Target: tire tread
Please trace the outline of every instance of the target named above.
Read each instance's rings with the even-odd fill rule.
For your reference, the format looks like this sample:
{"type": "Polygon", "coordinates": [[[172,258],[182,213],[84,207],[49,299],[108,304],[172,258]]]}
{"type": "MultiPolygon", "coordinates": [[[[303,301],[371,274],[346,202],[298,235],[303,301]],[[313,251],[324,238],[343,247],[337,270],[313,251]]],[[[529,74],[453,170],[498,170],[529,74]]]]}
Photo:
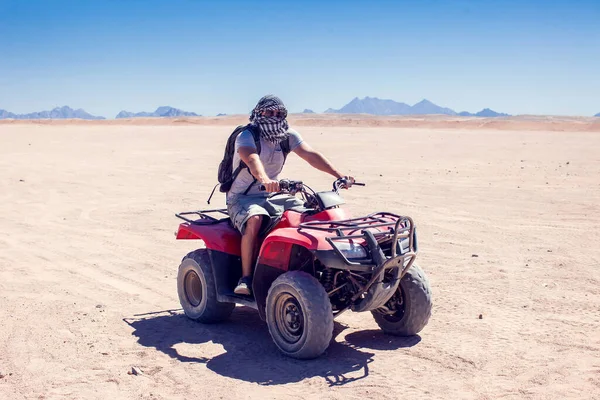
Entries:
{"type": "Polygon", "coordinates": [[[217,301],[215,280],[213,275],[210,257],[207,249],[199,249],[189,253],[182,259],[182,263],[187,259],[193,260],[199,267],[204,276],[207,288],[202,294],[207,297],[206,306],[203,313],[199,316],[193,319],[203,323],[212,323],[224,321],[231,315],[235,307],[235,303],[226,303],[217,301]]]}
{"type": "Polygon", "coordinates": [[[302,299],[304,316],[310,320],[306,341],[300,349],[292,353],[288,352],[280,346],[272,332],[276,325],[270,321],[270,314],[267,310],[267,317],[268,327],[273,339],[282,352],[291,357],[301,359],[311,359],[320,356],[328,347],[333,335],[333,314],[331,304],[328,296],[325,290],[318,280],[308,273],[300,271],[291,271],[279,276],[270,287],[267,299],[267,305],[271,304],[272,300],[272,294],[282,285],[288,285],[298,292],[302,299]]]}
{"type": "Polygon", "coordinates": [[[385,333],[398,336],[411,336],[416,334],[422,330],[427,324],[431,316],[432,306],[432,298],[431,289],[428,278],[423,270],[418,265],[413,265],[406,273],[403,277],[400,286],[404,292],[405,300],[408,296],[409,309],[405,311],[404,317],[399,322],[392,322],[385,319],[383,315],[374,310],[372,314],[376,322],[385,333]]]}

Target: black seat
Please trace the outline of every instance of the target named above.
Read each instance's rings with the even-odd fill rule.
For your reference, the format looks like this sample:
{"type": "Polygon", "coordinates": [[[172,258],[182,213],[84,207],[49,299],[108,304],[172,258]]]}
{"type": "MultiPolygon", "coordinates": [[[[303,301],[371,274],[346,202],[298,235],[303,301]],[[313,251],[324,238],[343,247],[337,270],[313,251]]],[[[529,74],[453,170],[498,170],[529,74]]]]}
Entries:
{"type": "Polygon", "coordinates": [[[315,194],[321,203],[324,209],[332,208],[346,203],[343,198],[336,193],[332,191],[327,191],[323,192],[319,192],[315,194]]]}

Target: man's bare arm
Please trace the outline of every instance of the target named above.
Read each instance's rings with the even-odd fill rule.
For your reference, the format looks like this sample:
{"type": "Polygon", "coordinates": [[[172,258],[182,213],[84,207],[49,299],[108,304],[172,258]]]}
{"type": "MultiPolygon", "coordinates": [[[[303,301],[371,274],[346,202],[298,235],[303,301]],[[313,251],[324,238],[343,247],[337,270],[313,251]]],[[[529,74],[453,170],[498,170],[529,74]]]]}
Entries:
{"type": "Polygon", "coordinates": [[[315,150],[306,143],[302,142],[294,151],[295,153],[307,162],[313,167],[321,171],[328,173],[333,176],[337,178],[342,178],[345,176],[332,165],[330,161],[325,158],[321,153],[315,150]]]}

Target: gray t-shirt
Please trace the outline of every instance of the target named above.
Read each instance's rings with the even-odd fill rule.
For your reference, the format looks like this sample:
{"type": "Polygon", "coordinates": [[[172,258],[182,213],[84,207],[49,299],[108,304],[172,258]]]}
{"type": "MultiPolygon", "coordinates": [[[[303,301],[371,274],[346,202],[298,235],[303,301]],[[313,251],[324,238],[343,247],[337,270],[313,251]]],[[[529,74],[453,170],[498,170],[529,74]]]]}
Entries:
{"type": "MultiPolygon", "coordinates": [[[[279,143],[276,144],[265,140],[261,137],[261,151],[259,157],[269,178],[273,180],[277,180],[280,172],[283,168],[284,160],[283,152],[279,143]]],[[[233,183],[230,190],[227,194],[227,203],[233,200],[238,195],[243,194],[254,179],[247,169],[242,169],[233,183]]],[[[253,136],[249,130],[245,130],[236,137],[234,155],[232,165],[233,171],[240,165],[240,157],[238,151],[240,147],[247,147],[256,148],[253,136]]],[[[289,137],[290,151],[294,150],[304,141],[298,132],[290,128],[288,131],[289,137]]],[[[247,194],[250,195],[263,194],[268,195],[268,193],[259,191],[260,182],[255,182],[247,194]]]]}

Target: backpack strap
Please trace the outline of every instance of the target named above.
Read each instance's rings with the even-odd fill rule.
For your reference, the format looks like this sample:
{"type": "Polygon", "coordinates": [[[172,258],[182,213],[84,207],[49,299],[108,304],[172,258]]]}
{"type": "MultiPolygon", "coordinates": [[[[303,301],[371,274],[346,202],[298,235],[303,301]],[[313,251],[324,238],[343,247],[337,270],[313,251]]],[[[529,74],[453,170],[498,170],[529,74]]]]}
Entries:
{"type": "MultiPolygon", "coordinates": [[[[251,176],[254,178],[252,182],[243,193],[246,196],[251,188],[257,181],[256,177],[253,176],[251,171],[249,167],[241,160],[238,166],[234,172],[232,176],[232,181],[235,179],[242,169],[246,168],[251,176]]],[[[260,133],[253,124],[250,124],[245,127],[252,133],[254,140],[257,154],[260,156],[261,148],[260,133]]]]}
{"type": "Polygon", "coordinates": [[[280,144],[284,157],[284,163],[285,163],[287,156],[290,152],[290,141],[289,134],[280,144]]]}
{"type": "MultiPolygon", "coordinates": [[[[234,181],[241,171],[245,167],[253,178],[252,182],[246,189],[243,194],[246,195],[257,181],[256,177],[253,176],[251,171],[249,167],[241,160],[238,166],[232,175],[232,182],[234,181]]],[[[253,124],[249,124],[244,128],[251,132],[253,136],[257,153],[260,157],[261,147],[260,133],[253,124]]],[[[285,163],[287,156],[290,152],[289,136],[280,143],[283,154],[285,163]]]]}
{"type": "MultiPolygon", "coordinates": [[[[282,141],[280,143],[284,158],[284,163],[285,163],[287,156],[290,152],[289,136],[282,141]]],[[[255,141],[257,152],[260,156],[261,143],[260,145],[260,133],[253,130],[251,130],[253,134],[255,141]]],[[[247,188],[243,194],[246,195],[252,187],[258,180],[253,176],[253,181],[247,188]]],[[[250,169],[246,167],[251,175],[252,175],[250,169]]]]}

